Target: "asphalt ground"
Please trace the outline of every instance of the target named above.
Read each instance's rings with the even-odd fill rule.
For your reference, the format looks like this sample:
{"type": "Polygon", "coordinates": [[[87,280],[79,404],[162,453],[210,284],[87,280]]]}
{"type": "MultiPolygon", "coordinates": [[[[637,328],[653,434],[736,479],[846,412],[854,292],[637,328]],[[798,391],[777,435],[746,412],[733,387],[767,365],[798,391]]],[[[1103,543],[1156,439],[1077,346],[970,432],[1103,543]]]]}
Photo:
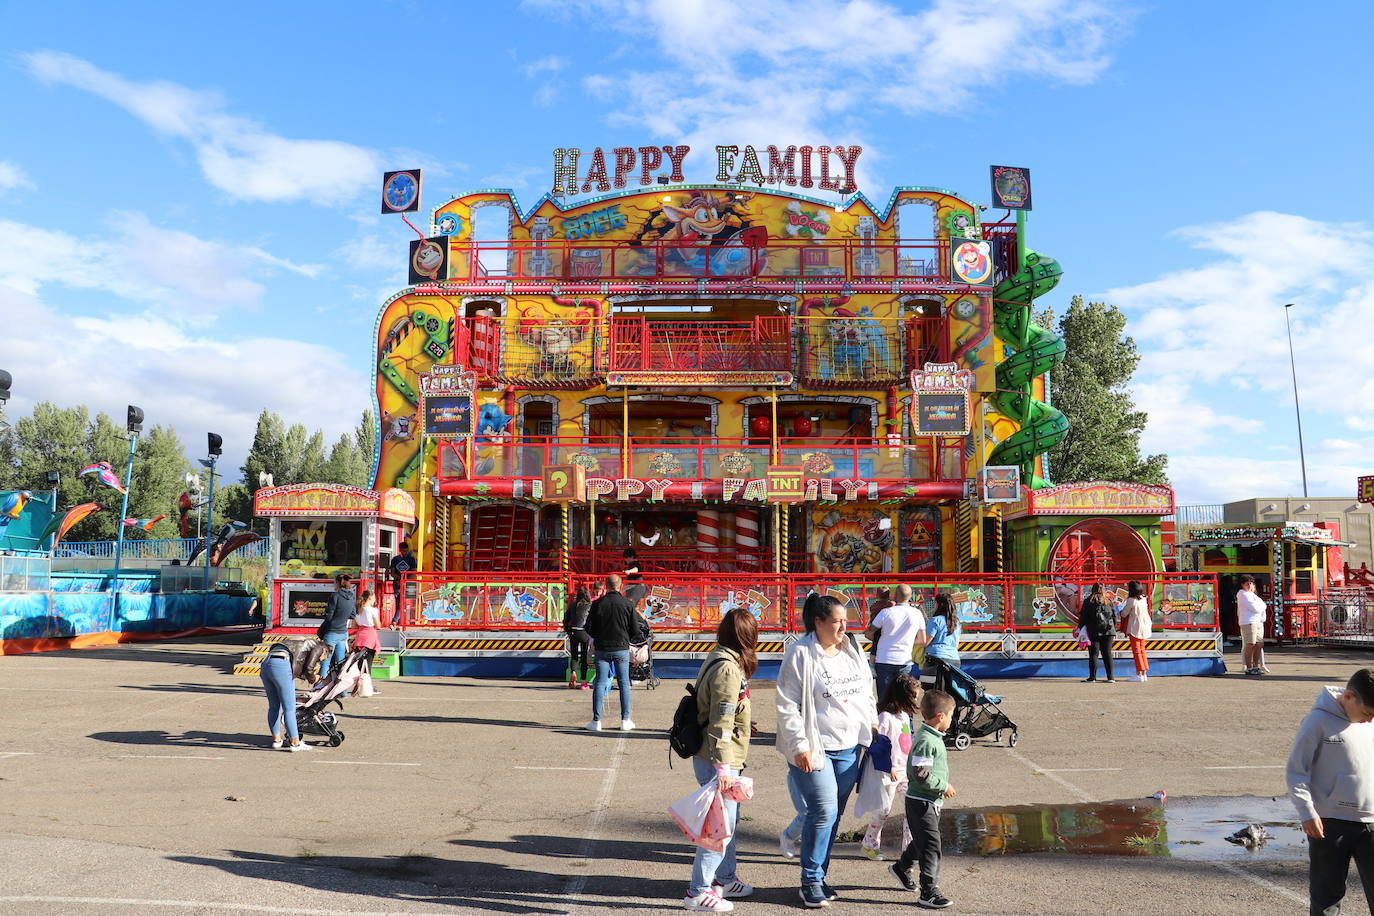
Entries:
{"type": "MultiPolygon", "coordinates": [[[[617,731],[616,696],[608,697],[607,732],[587,732],[591,694],[544,682],[425,678],[380,682],[381,696],[346,702],[343,746],[290,754],[267,748],[264,695],[258,680],[229,673],[248,644],[219,638],[0,658],[0,911],[24,913],[592,913],[680,911],[692,853],[664,809],[693,788],[690,766],[668,767],[664,728],[682,692],[680,680],[633,692],[636,732],[617,731]]],[[[1281,796],[1284,763],[1295,728],[1322,684],[1341,682],[1374,655],[1320,650],[1269,651],[1269,677],[1156,678],[1148,683],[1084,684],[1068,679],[989,682],[1021,729],[1016,749],[982,743],[950,756],[957,793],[946,814],[1016,805],[1049,809],[1112,800],[1158,808],[1150,795],[1162,789],[1181,813],[1192,796],[1281,796]]],[[[947,854],[940,884],[959,912],[995,914],[1258,914],[1303,912],[1307,870],[1293,826],[1278,826],[1276,843],[1255,853],[1215,841],[1238,824],[1217,822],[1188,828],[1209,842],[1171,848],[1168,855],[947,854]]],[[[798,865],[778,854],[776,833],[792,816],[781,757],[773,750],[772,683],[756,681],[752,690],[759,729],[748,770],[757,787],[740,827],[740,877],[758,888],[735,912],[765,915],[798,911],[798,865]]],[[[838,845],[830,877],[842,896],[828,912],[876,915],[915,901],[852,843],[838,845]]],[[[1228,803],[1241,819],[1263,806],[1242,797],[1228,803]]],[[[1364,911],[1354,878],[1347,913],[1364,911]]]]}

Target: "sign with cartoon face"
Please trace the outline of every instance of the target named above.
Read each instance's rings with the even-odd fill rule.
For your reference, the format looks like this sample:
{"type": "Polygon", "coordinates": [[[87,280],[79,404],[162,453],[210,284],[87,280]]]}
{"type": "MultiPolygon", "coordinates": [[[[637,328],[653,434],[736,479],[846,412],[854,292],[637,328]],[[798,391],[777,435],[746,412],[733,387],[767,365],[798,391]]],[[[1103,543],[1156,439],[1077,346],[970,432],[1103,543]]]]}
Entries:
{"type": "Polygon", "coordinates": [[[408,262],[408,283],[413,286],[424,283],[430,283],[448,279],[449,248],[447,235],[410,241],[410,256],[408,262]]]}
{"type": "Polygon", "coordinates": [[[419,210],[421,181],[421,169],[384,172],[381,208],[382,214],[412,212],[419,210]]]}
{"type": "Polygon", "coordinates": [[[951,273],[955,281],[977,286],[985,286],[991,283],[993,268],[990,243],[980,240],[957,237],[952,237],[950,241],[951,247],[951,273]]]}
{"type": "Polygon", "coordinates": [[[992,200],[994,208],[1032,210],[1032,204],[1030,174],[1027,168],[998,166],[990,166],[992,200]]]}

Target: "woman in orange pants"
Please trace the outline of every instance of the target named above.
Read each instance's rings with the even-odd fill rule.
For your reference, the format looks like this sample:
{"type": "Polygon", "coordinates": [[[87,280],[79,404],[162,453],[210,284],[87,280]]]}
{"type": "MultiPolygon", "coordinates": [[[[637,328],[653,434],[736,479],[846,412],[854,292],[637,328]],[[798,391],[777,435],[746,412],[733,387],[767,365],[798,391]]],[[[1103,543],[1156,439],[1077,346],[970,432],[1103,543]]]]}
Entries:
{"type": "Polygon", "coordinates": [[[1123,607],[1120,625],[1120,629],[1128,638],[1131,648],[1136,670],[1136,680],[1142,682],[1147,681],[1149,665],[1146,650],[1146,644],[1152,632],[1152,624],[1149,603],[1145,596],[1145,589],[1139,581],[1132,580],[1127,584],[1128,596],[1123,607]]]}

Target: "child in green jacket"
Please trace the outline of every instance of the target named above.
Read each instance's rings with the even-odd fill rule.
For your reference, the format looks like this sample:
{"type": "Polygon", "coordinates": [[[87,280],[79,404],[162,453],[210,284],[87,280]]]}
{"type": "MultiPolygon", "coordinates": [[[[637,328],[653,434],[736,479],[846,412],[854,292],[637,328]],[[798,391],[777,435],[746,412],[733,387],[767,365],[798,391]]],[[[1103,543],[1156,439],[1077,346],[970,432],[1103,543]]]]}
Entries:
{"type": "Polygon", "coordinates": [[[944,799],[956,794],[948,779],[948,765],[943,733],[951,726],[956,701],[948,694],[939,690],[924,691],[921,701],[922,725],[914,737],[907,764],[908,787],[905,800],[906,816],[912,839],[898,860],[888,869],[907,890],[918,890],[910,873],[912,865],[919,859],[920,873],[918,906],[929,909],[945,909],[953,903],[941,893],[937,883],[941,856],[940,813],[944,799]]]}

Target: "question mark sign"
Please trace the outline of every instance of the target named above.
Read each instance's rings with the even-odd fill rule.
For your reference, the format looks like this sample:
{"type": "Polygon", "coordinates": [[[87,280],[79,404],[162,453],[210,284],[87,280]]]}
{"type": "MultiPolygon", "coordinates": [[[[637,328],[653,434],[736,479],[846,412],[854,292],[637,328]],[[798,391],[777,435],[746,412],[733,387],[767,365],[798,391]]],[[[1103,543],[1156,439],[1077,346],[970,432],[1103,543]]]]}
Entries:
{"type": "Polygon", "coordinates": [[[555,484],[555,493],[562,495],[567,487],[569,481],[568,474],[564,471],[559,470],[552,472],[550,479],[555,484]]]}

